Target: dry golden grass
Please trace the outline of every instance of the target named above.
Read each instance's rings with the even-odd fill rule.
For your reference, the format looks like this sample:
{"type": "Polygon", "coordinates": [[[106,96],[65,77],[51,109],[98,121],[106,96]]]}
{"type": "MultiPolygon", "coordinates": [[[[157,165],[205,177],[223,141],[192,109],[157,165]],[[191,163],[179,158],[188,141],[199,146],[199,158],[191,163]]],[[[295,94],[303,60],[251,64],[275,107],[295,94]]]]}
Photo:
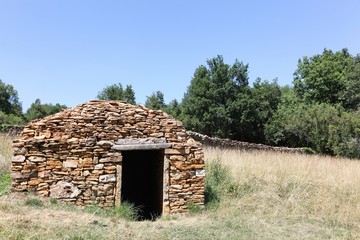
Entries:
{"type": "Polygon", "coordinates": [[[234,177],[246,193],[234,203],[240,211],[250,215],[258,221],[266,223],[264,229],[268,226],[267,231],[272,232],[279,230],[284,231],[293,238],[311,238],[315,234],[322,232],[327,235],[319,235],[318,238],[350,238],[355,239],[360,238],[360,162],[356,160],[310,155],[300,155],[281,153],[255,151],[251,152],[230,150],[209,149],[205,150],[207,160],[219,158],[223,164],[229,166],[234,177]]]}
{"type": "Polygon", "coordinates": [[[10,171],[12,152],[12,146],[11,148],[12,140],[15,138],[12,136],[10,136],[6,134],[0,133],[0,173],[3,171],[10,171]]]}
{"type": "MultiPolygon", "coordinates": [[[[25,205],[25,200],[34,196],[26,195],[10,194],[0,197],[0,239],[360,239],[360,161],[328,157],[268,152],[224,150],[208,148],[204,150],[208,167],[215,158],[230,169],[233,184],[237,187],[234,194],[230,196],[224,196],[217,208],[209,208],[199,213],[181,216],[163,217],[156,221],[132,222],[124,220],[118,217],[95,214],[96,210],[90,213],[76,208],[60,204],[51,204],[45,200],[45,205],[38,207],[25,205]]],[[[5,156],[6,162],[3,166],[7,169],[11,156],[5,156]]],[[[1,154],[9,153],[8,147],[1,148],[1,154]]]]}

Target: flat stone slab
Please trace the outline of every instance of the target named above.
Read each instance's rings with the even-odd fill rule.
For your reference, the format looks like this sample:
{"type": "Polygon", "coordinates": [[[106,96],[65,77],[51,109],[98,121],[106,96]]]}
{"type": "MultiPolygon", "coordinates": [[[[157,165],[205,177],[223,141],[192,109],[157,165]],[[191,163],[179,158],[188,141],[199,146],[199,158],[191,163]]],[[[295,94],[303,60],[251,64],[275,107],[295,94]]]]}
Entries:
{"type": "Polygon", "coordinates": [[[111,149],[120,151],[135,150],[153,150],[164,149],[168,148],[172,146],[172,144],[168,143],[154,143],[152,144],[142,144],[124,145],[114,145],[111,149]]]}
{"type": "Polygon", "coordinates": [[[147,138],[136,138],[124,139],[120,139],[116,141],[115,145],[113,145],[111,149],[120,151],[135,150],[151,150],[164,149],[168,148],[172,146],[172,144],[168,143],[166,143],[166,139],[164,138],[158,138],[151,137],[147,138]]]}
{"type": "Polygon", "coordinates": [[[132,138],[118,139],[115,143],[115,145],[130,145],[147,144],[157,144],[166,143],[166,139],[165,138],[161,138],[150,137],[146,138],[132,138]]]}

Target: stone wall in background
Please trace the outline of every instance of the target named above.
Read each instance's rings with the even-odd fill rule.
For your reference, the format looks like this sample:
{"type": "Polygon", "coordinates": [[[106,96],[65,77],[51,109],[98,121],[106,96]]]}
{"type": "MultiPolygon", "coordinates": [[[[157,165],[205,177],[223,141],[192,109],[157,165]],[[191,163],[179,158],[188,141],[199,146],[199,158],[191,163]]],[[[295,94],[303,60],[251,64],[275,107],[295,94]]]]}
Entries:
{"type": "Polygon", "coordinates": [[[300,148],[299,148],[277,147],[260,144],[251,143],[247,142],[243,142],[229,139],[224,139],[213,137],[190,131],[187,131],[188,135],[205,146],[223,148],[230,148],[244,150],[251,150],[272,151],[280,152],[295,153],[304,153],[304,151],[300,148]]]}

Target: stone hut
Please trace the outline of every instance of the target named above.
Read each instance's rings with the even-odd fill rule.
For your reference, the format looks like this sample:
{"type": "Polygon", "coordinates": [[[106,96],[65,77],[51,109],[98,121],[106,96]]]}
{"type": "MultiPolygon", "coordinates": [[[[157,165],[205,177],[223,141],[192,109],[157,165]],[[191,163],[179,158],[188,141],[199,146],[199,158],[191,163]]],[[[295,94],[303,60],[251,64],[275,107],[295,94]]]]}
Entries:
{"type": "Polygon", "coordinates": [[[12,191],[29,191],[41,196],[59,199],[66,202],[72,202],[78,205],[98,204],[105,207],[118,206],[125,201],[130,202],[141,208],[142,217],[146,219],[163,214],[187,212],[189,204],[204,205],[204,184],[205,180],[204,161],[204,155],[200,144],[189,137],[181,123],[162,111],[153,110],[140,106],[136,106],[118,101],[91,101],[48,117],[30,122],[24,129],[19,138],[13,142],[14,156],[12,162],[12,191]]]}

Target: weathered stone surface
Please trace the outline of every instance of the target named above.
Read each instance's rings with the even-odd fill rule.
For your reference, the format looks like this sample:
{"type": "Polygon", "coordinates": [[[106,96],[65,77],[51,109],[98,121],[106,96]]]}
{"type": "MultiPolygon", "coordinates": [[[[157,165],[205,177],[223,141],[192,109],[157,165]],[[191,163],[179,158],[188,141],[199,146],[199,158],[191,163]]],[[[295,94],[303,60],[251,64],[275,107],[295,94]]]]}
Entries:
{"type": "Polygon", "coordinates": [[[20,138],[13,142],[14,154],[11,170],[11,176],[13,180],[12,189],[16,191],[30,191],[41,196],[49,196],[80,205],[92,204],[96,202],[101,206],[121,205],[121,192],[123,164],[122,151],[155,150],[164,155],[163,174],[163,213],[179,213],[186,212],[190,201],[199,205],[204,205],[204,156],[200,144],[190,138],[180,122],[161,111],[148,109],[142,106],[135,106],[117,101],[92,101],[30,123],[24,128],[20,138]]]}
{"type": "Polygon", "coordinates": [[[101,163],[121,163],[122,161],[122,157],[118,156],[114,156],[116,157],[110,157],[102,158],[98,161],[101,163]]]}
{"type": "Polygon", "coordinates": [[[78,160],[67,160],[63,162],[63,167],[68,168],[76,168],[78,165],[78,160]]]}
{"type": "Polygon", "coordinates": [[[46,159],[43,157],[32,156],[28,158],[30,160],[28,161],[35,162],[44,162],[46,159]]]}
{"type": "Polygon", "coordinates": [[[59,199],[63,199],[65,198],[67,199],[72,198],[76,198],[81,192],[74,184],[64,181],[59,181],[54,185],[50,186],[50,197],[59,199]]]}
{"type": "Polygon", "coordinates": [[[171,144],[167,143],[153,143],[151,144],[146,144],[122,145],[115,145],[111,148],[114,150],[122,151],[137,150],[148,150],[165,149],[171,147],[171,144]]]}
{"type": "Polygon", "coordinates": [[[99,178],[99,182],[103,183],[114,182],[116,181],[116,178],[114,174],[108,174],[106,175],[101,175],[99,178]]]}
{"type": "Polygon", "coordinates": [[[205,170],[203,169],[197,169],[196,172],[196,176],[200,177],[204,177],[205,175],[205,170]]]}
{"type": "Polygon", "coordinates": [[[300,148],[277,147],[262,144],[258,144],[233,140],[229,139],[223,139],[214,137],[214,138],[196,132],[188,131],[188,135],[194,139],[188,141],[189,143],[195,139],[197,141],[202,143],[203,145],[220,148],[225,148],[227,149],[232,148],[246,150],[251,150],[272,151],[278,152],[299,153],[304,153],[304,150],[300,148]]]}
{"type": "Polygon", "coordinates": [[[112,141],[107,141],[104,140],[97,142],[96,146],[97,145],[103,147],[110,147],[114,145],[114,142],[112,141]]]}
{"type": "Polygon", "coordinates": [[[12,172],[11,174],[11,178],[16,180],[17,179],[22,179],[23,178],[23,174],[21,172],[15,171],[17,172],[12,172]]]}
{"type": "Polygon", "coordinates": [[[39,179],[33,179],[28,182],[29,185],[38,185],[43,182],[43,180],[38,178],[39,179]]]}
{"type": "Polygon", "coordinates": [[[18,156],[14,156],[12,160],[12,162],[21,163],[25,161],[25,156],[23,155],[16,155],[18,156]]]}
{"type": "Polygon", "coordinates": [[[190,149],[183,148],[179,149],[175,149],[169,148],[167,149],[165,149],[165,154],[174,155],[183,155],[188,154],[190,153],[190,149]]]}
{"type": "Polygon", "coordinates": [[[97,170],[103,169],[104,168],[104,164],[98,164],[96,165],[95,165],[94,169],[97,170]]]}

